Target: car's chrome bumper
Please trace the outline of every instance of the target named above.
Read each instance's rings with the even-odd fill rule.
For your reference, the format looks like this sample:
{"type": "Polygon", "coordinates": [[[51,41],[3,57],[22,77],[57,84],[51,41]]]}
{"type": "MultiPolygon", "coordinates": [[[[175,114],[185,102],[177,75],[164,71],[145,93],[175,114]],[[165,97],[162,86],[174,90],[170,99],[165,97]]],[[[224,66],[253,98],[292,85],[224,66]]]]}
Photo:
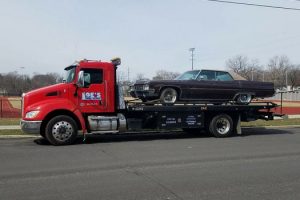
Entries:
{"type": "Polygon", "coordinates": [[[21,120],[20,123],[21,128],[23,132],[28,133],[34,134],[38,134],[40,133],[40,129],[42,122],[43,121],[31,121],[21,120]]]}
{"type": "Polygon", "coordinates": [[[130,93],[131,96],[135,98],[139,98],[154,99],[158,97],[158,93],[157,95],[154,90],[138,90],[140,91],[131,90],[130,93]]]}

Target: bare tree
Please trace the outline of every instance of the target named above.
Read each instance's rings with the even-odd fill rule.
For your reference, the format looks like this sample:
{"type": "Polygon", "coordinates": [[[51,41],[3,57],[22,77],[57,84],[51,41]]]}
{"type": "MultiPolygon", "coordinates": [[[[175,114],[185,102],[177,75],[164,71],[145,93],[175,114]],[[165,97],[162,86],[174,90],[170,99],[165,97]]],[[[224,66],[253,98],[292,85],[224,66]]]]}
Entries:
{"type": "Polygon", "coordinates": [[[287,75],[288,71],[291,67],[292,66],[287,56],[273,56],[275,57],[271,58],[268,64],[270,79],[275,85],[275,87],[281,88],[287,85],[288,83],[287,75]]]}
{"type": "Polygon", "coordinates": [[[31,85],[33,89],[42,87],[54,84],[58,83],[57,82],[57,78],[58,80],[57,74],[49,73],[47,74],[35,74],[32,78],[31,80],[32,84],[33,85],[31,85]]]}
{"type": "Polygon", "coordinates": [[[136,80],[147,80],[147,79],[144,74],[140,73],[139,72],[136,76],[136,80]]]}
{"type": "Polygon", "coordinates": [[[296,66],[297,65],[291,65],[287,73],[287,77],[290,85],[291,85],[292,89],[296,88],[294,87],[300,84],[300,65],[296,66]]]}
{"type": "Polygon", "coordinates": [[[171,72],[163,70],[158,70],[160,71],[157,71],[155,76],[151,79],[156,80],[172,80],[176,78],[176,77],[180,75],[179,73],[175,72],[171,72]]]}
{"type": "Polygon", "coordinates": [[[261,79],[260,75],[261,69],[262,68],[259,64],[259,62],[257,59],[249,60],[246,56],[240,55],[238,55],[226,61],[226,67],[233,71],[234,72],[249,80],[257,80],[261,79]]]}

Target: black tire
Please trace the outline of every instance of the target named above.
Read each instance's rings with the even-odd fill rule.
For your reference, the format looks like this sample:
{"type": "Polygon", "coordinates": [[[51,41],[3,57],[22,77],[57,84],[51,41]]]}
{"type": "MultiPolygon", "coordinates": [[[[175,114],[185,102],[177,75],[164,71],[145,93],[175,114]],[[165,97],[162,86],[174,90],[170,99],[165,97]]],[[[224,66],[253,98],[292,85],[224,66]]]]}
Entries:
{"type": "Polygon", "coordinates": [[[246,94],[239,94],[236,99],[236,104],[241,105],[247,105],[251,102],[252,98],[252,95],[250,94],[244,93],[246,94]]]}
{"type": "Polygon", "coordinates": [[[140,98],[143,103],[147,102],[147,99],[143,97],[140,98]]]}
{"type": "Polygon", "coordinates": [[[77,124],[76,123],[74,119],[68,116],[64,115],[60,115],[55,117],[54,117],[47,123],[45,132],[46,138],[51,144],[56,145],[65,145],[72,144],[75,140],[77,136],[78,132],[77,124]]]}
{"type": "Polygon", "coordinates": [[[163,89],[160,96],[160,100],[162,104],[170,105],[174,104],[177,100],[178,96],[177,91],[173,88],[166,88],[164,89],[163,89]]]}
{"type": "Polygon", "coordinates": [[[213,117],[211,121],[210,120],[209,129],[210,133],[216,137],[221,138],[225,137],[229,137],[233,132],[233,121],[231,117],[229,115],[225,114],[221,114],[213,117]]]}
{"type": "Polygon", "coordinates": [[[44,132],[40,132],[40,136],[46,139],[45,133],[44,132]]]}

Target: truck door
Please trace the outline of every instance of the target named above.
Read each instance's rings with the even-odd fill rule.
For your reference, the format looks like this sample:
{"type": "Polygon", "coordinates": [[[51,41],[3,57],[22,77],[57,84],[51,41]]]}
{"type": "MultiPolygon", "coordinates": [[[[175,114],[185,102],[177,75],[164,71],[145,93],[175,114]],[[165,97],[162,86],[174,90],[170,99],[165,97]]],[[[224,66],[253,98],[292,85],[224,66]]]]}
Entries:
{"type": "Polygon", "coordinates": [[[105,112],[107,108],[106,89],[106,83],[104,79],[103,78],[103,70],[98,68],[96,69],[91,68],[91,69],[87,68],[80,71],[84,71],[84,87],[78,89],[78,97],[79,109],[84,113],[90,113],[105,112]]]}

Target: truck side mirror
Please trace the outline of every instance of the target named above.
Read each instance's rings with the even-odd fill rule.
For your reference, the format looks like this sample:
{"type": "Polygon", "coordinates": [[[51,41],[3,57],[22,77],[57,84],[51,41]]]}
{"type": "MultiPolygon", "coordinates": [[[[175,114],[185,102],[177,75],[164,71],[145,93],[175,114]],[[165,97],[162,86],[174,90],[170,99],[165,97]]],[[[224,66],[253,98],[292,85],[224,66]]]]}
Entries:
{"type": "Polygon", "coordinates": [[[78,75],[78,76],[77,80],[76,85],[80,88],[84,87],[84,71],[80,71],[78,75]]]}

